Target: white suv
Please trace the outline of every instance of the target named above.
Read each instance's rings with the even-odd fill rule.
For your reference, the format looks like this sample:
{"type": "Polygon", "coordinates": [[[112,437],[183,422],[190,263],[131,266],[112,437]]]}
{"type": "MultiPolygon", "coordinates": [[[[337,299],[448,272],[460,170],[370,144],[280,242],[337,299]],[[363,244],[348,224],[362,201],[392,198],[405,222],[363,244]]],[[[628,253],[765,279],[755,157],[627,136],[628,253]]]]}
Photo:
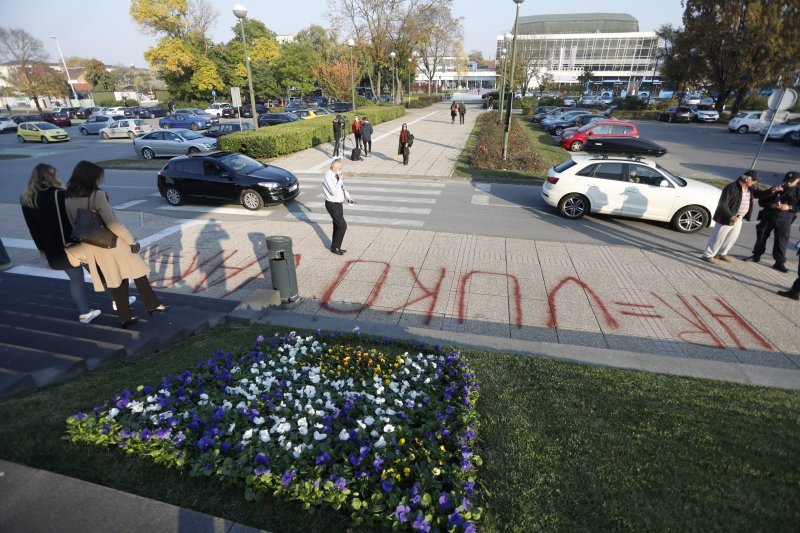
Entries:
{"type": "Polygon", "coordinates": [[[542,188],[542,199],[549,205],[558,208],[562,216],[571,219],[578,219],[590,212],[666,222],[670,222],[675,230],[685,233],[693,233],[709,225],[721,193],[720,189],[704,183],[676,176],[656,163],[652,158],[622,155],[590,154],[575,154],[565,161],[549,170],[547,179],[542,188]]]}
{"type": "Polygon", "coordinates": [[[213,103],[210,107],[202,111],[218,117],[222,117],[222,110],[226,108],[231,108],[231,103],[213,103]]]}

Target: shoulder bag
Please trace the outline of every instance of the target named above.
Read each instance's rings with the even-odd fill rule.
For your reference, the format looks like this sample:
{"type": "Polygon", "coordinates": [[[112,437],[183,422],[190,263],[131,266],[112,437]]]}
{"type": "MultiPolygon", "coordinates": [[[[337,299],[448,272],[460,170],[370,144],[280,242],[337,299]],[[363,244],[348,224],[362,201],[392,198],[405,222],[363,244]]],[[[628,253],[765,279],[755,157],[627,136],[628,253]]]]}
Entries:
{"type": "Polygon", "coordinates": [[[96,211],[94,203],[94,198],[97,191],[95,191],[89,196],[88,209],[79,208],[76,214],[76,218],[73,224],[72,238],[80,242],[89,244],[103,248],[114,248],[116,245],[117,235],[107,228],[100,214],[96,211]]]}

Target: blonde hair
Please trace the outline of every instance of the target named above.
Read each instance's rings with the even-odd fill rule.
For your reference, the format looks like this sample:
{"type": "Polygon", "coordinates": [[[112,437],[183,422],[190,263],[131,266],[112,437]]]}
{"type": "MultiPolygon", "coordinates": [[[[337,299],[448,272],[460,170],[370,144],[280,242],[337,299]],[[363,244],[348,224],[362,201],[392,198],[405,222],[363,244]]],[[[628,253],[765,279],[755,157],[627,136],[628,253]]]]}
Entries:
{"type": "Polygon", "coordinates": [[[20,198],[20,202],[24,207],[34,208],[38,208],[38,193],[49,188],[63,188],[63,184],[58,180],[56,168],[48,164],[40,163],[35,166],[31,174],[28,182],[20,198]]]}

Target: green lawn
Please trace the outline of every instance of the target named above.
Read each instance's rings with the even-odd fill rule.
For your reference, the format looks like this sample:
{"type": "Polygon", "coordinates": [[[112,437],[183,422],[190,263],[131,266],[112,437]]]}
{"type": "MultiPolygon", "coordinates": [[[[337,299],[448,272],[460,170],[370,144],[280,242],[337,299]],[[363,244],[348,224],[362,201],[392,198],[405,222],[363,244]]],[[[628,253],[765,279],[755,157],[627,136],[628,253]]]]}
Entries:
{"type": "MultiPolygon", "coordinates": [[[[486,513],[479,527],[484,531],[583,530],[795,530],[800,520],[800,393],[795,392],[573,364],[557,361],[486,352],[464,351],[481,385],[477,450],[484,462],[478,473],[486,513]]],[[[156,382],[159,377],[195,366],[196,362],[220,347],[245,352],[257,335],[272,333],[263,326],[226,325],[189,339],[170,349],[139,360],[90,374],[23,399],[0,402],[0,458],[80,478],[273,531],[346,531],[349,517],[336,512],[319,509],[310,514],[294,504],[277,501],[245,502],[242,487],[228,487],[212,479],[190,478],[178,470],[167,470],[121,452],[73,445],[64,440],[65,417],[99,404],[125,388],[156,382]]]]}

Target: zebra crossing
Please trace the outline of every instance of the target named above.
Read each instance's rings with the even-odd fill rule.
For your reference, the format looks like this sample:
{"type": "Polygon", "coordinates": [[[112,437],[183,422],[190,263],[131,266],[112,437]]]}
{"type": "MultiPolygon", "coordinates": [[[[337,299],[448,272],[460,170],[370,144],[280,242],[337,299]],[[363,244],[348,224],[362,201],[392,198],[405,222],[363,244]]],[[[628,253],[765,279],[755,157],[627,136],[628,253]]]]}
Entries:
{"type": "MultiPolygon", "coordinates": [[[[348,223],[387,226],[414,227],[418,228],[423,226],[425,222],[424,218],[432,212],[445,187],[445,183],[403,180],[379,179],[367,179],[351,177],[347,179],[347,188],[356,203],[346,207],[346,218],[348,223]]],[[[289,212],[285,217],[303,221],[329,221],[330,217],[325,208],[323,192],[320,192],[313,197],[319,200],[297,202],[292,205],[287,205],[289,212]]]]}

